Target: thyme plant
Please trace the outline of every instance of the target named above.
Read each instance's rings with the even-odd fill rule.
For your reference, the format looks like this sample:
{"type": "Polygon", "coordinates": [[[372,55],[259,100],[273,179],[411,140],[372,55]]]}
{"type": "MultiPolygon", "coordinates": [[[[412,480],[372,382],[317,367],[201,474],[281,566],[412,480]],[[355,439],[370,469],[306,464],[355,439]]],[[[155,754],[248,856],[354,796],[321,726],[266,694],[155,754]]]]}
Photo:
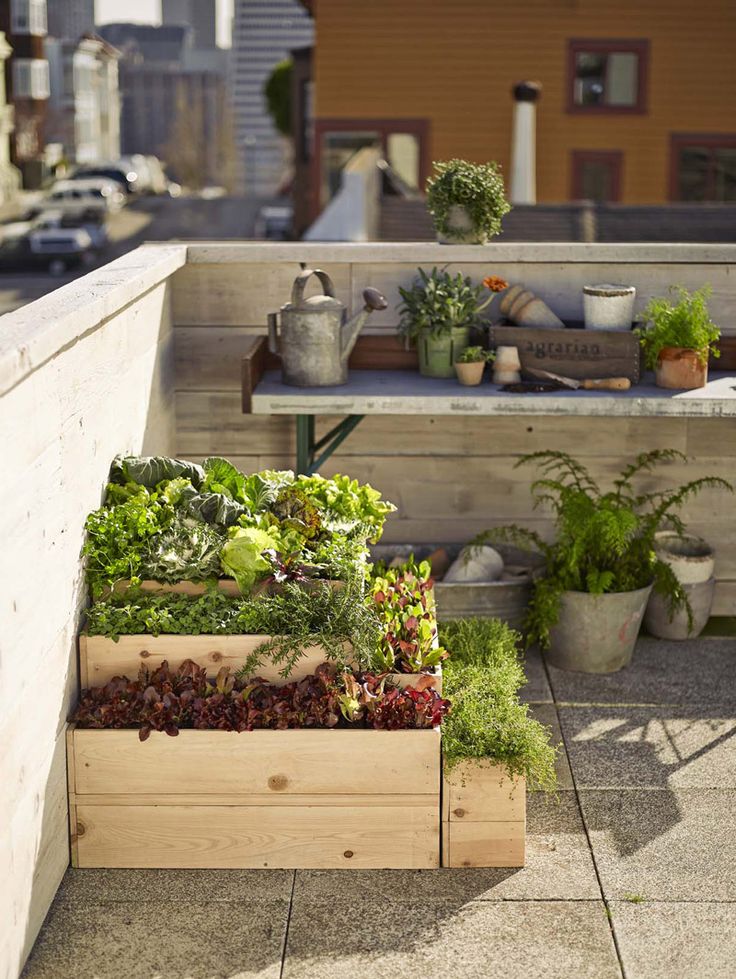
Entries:
{"type": "Polygon", "coordinates": [[[505,196],[504,184],[499,165],[495,162],[476,164],[463,160],[453,159],[449,161],[438,161],[433,164],[434,171],[427,184],[427,201],[437,232],[451,239],[464,236],[449,222],[452,206],[459,205],[465,208],[475,231],[479,237],[491,238],[501,232],[501,218],[512,209],[505,196]]]}

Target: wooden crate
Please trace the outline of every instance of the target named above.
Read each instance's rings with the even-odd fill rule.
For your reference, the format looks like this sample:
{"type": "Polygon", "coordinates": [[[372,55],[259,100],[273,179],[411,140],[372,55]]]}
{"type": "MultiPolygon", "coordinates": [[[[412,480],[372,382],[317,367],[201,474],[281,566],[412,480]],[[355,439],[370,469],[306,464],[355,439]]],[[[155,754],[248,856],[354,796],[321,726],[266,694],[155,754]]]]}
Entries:
{"type": "MultiPolygon", "coordinates": [[[[207,670],[213,676],[223,666],[228,666],[233,672],[243,666],[248,656],[260,645],[272,637],[265,635],[162,635],[156,637],[145,634],[119,636],[117,641],[104,636],[89,636],[83,633],[79,637],[80,684],[83,689],[104,685],[114,677],[124,675],[133,680],[143,664],[153,671],[165,660],[173,670],[189,658],[207,670]]],[[[257,671],[258,675],[269,682],[280,683],[301,679],[314,672],[327,658],[322,646],[314,646],[306,649],[286,680],[280,674],[280,667],[266,661],[257,671]]],[[[414,686],[431,687],[442,693],[442,673],[440,667],[433,674],[390,674],[392,680],[401,687],[414,686]]]]}
{"type": "Polygon", "coordinates": [[[524,778],[511,779],[502,766],[482,765],[472,761],[458,763],[449,775],[443,773],[442,804],[442,866],[449,867],[522,867],[525,862],[526,803],[526,782],[524,778]]]}
{"type": "Polygon", "coordinates": [[[517,346],[523,373],[531,368],[549,371],[573,379],[584,379],[618,377],[627,377],[634,385],[640,380],[640,345],[636,336],[630,332],[587,330],[583,329],[540,329],[506,326],[495,326],[490,328],[489,339],[491,348],[503,345],[517,346]]]}
{"type": "Polygon", "coordinates": [[[84,730],[71,728],[68,734],[68,765],[72,866],[83,868],[435,868],[439,866],[440,730],[395,731],[341,730],[260,731],[243,733],[184,730],[175,738],[157,732],[141,743],[136,730],[84,730]]]}

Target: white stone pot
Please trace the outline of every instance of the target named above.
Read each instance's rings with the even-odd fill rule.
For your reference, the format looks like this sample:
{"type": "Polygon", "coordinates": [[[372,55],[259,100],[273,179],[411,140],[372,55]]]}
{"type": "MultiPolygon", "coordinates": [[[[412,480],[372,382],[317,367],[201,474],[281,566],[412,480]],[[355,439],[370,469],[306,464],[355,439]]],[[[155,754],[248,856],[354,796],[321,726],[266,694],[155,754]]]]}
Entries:
{"type": "Polygon", "coordinates": [[[454,205],[449,209],[447,225],[456,233],[451,237],[438,234],[438,243],[443,244],[486,244],[489,240],[483,233],[477,231],[467,210],[463,205],[454,205]]]}
{"type": "Polygon", "coordinates": [[[713,550],[702,538],[688,534],[681,536],[673,531],[660,531],[655,536],[654,550],[659,559],[670,566],[678,580],[685,585],[707,582],[713,576],[715,561],[713,550]]]}
{"type": "Polygon", "coordinates": [[[470,546],[463,548],[457,558],[450,567],[444,577],[443,583],[478,582],[487,582],[499,580],[503,571],[503,557],[493,548],[486,545],[480,546],[470,546]]]}
{"type": "Polygon", "coordinates": [[[601,330],[630,331],[632,324],[636,289],[632,286],[609,284],[583,286],[583,301],[585,325],[586,329],[601,330]]]}

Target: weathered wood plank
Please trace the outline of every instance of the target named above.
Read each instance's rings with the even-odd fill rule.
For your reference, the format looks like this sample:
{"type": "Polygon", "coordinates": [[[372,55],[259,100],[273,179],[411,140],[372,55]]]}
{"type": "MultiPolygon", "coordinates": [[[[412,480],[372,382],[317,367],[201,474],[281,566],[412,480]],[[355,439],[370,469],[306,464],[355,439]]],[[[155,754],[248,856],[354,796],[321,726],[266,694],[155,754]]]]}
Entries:
{"type": "MultiPolygon", "coordinates": [[[[173,321],[179,326],[211,325],[216,326],[265,326],[268,312],[276,312],[290,299],[293,283],[300,271],[299,261],[256,264],[188,264],[171,278],[173,294],[173,321]]],[[[336,295],[349,304],[350,266],[346,263],[329,263],[325,269],[333,280],[336,295]]],[[[306,292],[312,294],[320,291],[319,283],[309,283],[306,292]]]]}
{"type": "Polygon", "coordinates": [[[165,804],[150,806],[88,806],[80,799],[78,805],[79,842],[78,867],[208,868],[402,868],[427,869],[439,867],[439,820],[435,797],[422,806],[354,806],[347,798],[343,805],[332,807],[274,807],[265,815],[263,808],[236,806],[182,806],[165,804]]]}
{"type": "Polygon", "coordinates": [[[505,345],[517,347],[523,374],[535,370],[550,371],[566,377],[583,380],[593,378],[625,377],[633,384],[638,383],[640,376],[639,340],[631,333],[607,331],[534,329],[509,326],[500,326],[489,329],[489,343],[492,348],[505,345]]]}
{"type": "Polygon", "coordinates": [[[377,794],[429,794],[439,792],[439,731],[306,730],[234,732],[182,730],[175,739],[155,732],[142,744],[135,730],[78,730],[74,731],[77,795],[119,792],[123,786],[129,794],[179,794],[184,787],[188,793],[198,794],[252,791],[258,793],[279,792],[292,795],[365,793],[367,787],[377,794]]]}
{"type": "Polygon", "coordinates": [[[78,798],[87,806],[154,806],[164,804],[174,806],[240,806],[253,808],[294,807],[336,807],[348,805],[358,807],[386,807],[393,806],[416,807],[426,806],[431,797],[427,794],[408,794],[404,793],[384,794],[352,793],[348,796],[335,794],[287,795],[272,792],[268,794],[238,793],[203,794],[199,795],[185,792],[163,796],[159,793],[129,795],[124,793],[86,794],[78,798]]]}

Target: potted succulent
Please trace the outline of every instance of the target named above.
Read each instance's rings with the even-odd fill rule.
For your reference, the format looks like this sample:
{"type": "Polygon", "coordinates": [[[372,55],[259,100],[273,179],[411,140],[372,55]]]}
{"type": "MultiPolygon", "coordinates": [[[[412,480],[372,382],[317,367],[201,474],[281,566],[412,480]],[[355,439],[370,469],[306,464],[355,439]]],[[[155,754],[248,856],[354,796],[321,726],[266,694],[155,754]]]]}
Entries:
{"type": "Polygon", "coordinates": [[[454,159],[449,161],[438,161],[433,164],[434,170],[427,184],[427,201],[440,243],[484,244],[501,231],[501,219],[511,208],[505,196],[504,183],[497,163],[474,164],[463,160],[454,159]]]}
{"type": "Polygon", "coordinates": [[[481,346],[467,346],[455,363],[455,369],[458,380],[463,386],[478,386],[481,382],[486,364],[495,358],[493,352],[484,350],[481,346]]]}
{"type": "Polygon", "coordinates": [[[429,274],[424,269],[418,269],[419,276],[409,289],[399,288],[401,297],[399,331],[408,341],[417,343],[420,373],[428,377],[446,378],[455,376],[455,366],[469,342],[471,327],[482,324],[480,314],[490,303],[495,293],[507,288],[507,283],[498,277],[489,275],[481,285],[473,285],[470,277],[464,277],[458,272],[454,277],[444,269],[440,271],[435,266],[429,274]],[[485,288],[491,293],[484,301],[480,299],[485,288]]]}
{"type": "Polygon", "coordinates": [[[720,336],[720,328],[711,320],[707,305],[710,289],[706,286],[691,293],[682,287],[675,287],[676,303],[662,297],[652,299],[643,311],[642,316],[645,325],[636,330],[643,349],[646,365],[655,371],[656,385],[670,389],[694,389],[702,387],[707,383],[709,355],[720,356],[716,344],[720,336]]]}
{"type": "Polygon", "coordinates": [[[594,673],[613,673],[629,663],[652,588],[665,599],[671,616],[683,608],[691,615],[687,594],[668,561],[663,560],[656,548],[656,533],[666,524],[682,536],[685,528],[676,510],[703,487],[734,488],[720,477],[704,477],[663,492],[641,492],[633,487],[634,478],[663,463],[687,459],[679,451],[667,449],[642,453],[622,471],[609,491],[603,491],[583,465],[564,452],[544,451],[523,456],[517,465],[536,464],[542,475],[530,486],[536,505],[549,504],[553,511],[557,539],[551,545],[538,534],[515,526],[484,532],[475,542],[486,543],[501,538],[535,549],[546,558],[546,573],[535,580],[527,623],[527,640],[546,649],[551,663],[563,669],[594,673]]]}

